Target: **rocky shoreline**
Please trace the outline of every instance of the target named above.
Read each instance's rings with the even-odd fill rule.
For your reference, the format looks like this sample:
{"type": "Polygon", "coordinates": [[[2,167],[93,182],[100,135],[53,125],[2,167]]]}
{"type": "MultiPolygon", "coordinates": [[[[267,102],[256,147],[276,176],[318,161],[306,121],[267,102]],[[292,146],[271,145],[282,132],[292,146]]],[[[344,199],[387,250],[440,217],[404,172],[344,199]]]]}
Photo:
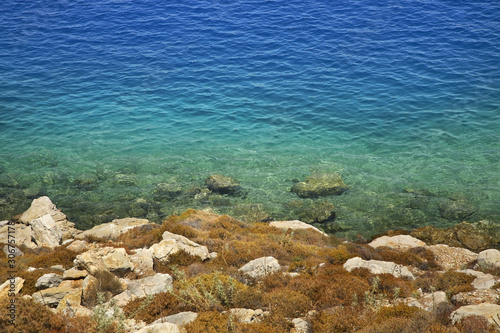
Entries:
{"type": "MultiPolygon", "coordinates": [[[[84,231],[76,228],[47,196],[34,199],[28,210],[8,221],[0,222],[0,241],[3,246],[0,294],[0,304],[15,304],[11,309],[4,305],[0,311],[0,326],[4,332],[293,332],[489,332],[500,331],[500,234],[498,225],[485,221],[471,224],[464,222],[448,229],[424,227],[409,231],[391,231],[367,241],[350,242],[328,235],[304,221],[277,221],[247,223],[225,215],[218,215],[208,210],[191,210],[169,217],[161,225],[139,218],[116,219],[84,231]],[[9,314],[14,316],[15,326],[11,325],[9,314]]],[[[223,179],[207,179],[207,187],[226,193],[242,193],[239,184],[223,179]],[[216,187],[226,182],[226,188],[216,187]]],[[[306,180],[295,187],[298,194],[307,197],[312,196],[306,180]]],[[[339,184],[328,191],[328,195],[348,190],[339,179],[339,184]]]]}

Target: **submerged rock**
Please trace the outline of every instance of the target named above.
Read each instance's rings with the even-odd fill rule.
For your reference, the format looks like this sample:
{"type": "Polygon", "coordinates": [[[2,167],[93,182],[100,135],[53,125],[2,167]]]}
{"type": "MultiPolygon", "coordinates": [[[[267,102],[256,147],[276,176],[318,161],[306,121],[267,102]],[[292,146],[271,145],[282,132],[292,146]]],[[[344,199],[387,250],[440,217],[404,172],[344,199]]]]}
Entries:
{"type": "Polygon", "coordinates": [[[438,228],[430,226],[421,227],[411,231],[410,235],[419,239],[420,239],[428,244],[445,244],[454,247],[463,247],[475,252],[479,252],[488,249],[500,247],[500,234],[496,235],[486,230],[482,229],[480,223],[472,224],[463,222],[450,228],[438,228]]]}
{"type": "Polygon", "coordinates": [[[475,214],[477,209],[474,205],[469,202],[465,200],[454,200],[448,199],[440,203],[439,208],[441,216],[446,219],[450,220],[454,220],[463,221],[475,214]]]}
{"type": "Polygon", "coordinates": [[[205,184],[210,191],[220,194],[234,195],[242,189],[240,186],[238,181],[232,178],[217,174],[216,175],[212,175],[205,180],[205,184]]]}
{"type": "Polygon", "coordinates": [[[297,216],[299,220],[308,223],[321,223],[330,222],[334,220],[336,215],[334,206],[331,202],[325,201],[304,200],[302,201],[297,200],[289,202],[286,206],[297,216]]]}
{"type": "Polygon", "coordinates": [[[299,182],[294,184],[291,189],[291,192],[296,193],[299,197],[306,198],[313,198],[323,196],[336,195],[340,195],[348,190],[348,186],[344,184],[340,174],[336,173],[331,174],[313,174],[306,178],[305,182],[299,182]]]}

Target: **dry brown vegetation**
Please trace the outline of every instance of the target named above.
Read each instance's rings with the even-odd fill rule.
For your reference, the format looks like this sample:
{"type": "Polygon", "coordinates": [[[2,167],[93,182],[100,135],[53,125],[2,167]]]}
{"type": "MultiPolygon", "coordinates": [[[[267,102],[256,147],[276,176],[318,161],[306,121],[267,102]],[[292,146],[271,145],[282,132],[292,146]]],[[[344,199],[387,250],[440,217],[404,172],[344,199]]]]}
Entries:
{"type": "MultiPolygon", "coordinates": [[[[150,323],[162,317],[185,311],[196,311],[200,316],[186,327],[187,332],[256,332],[289,332],[292,325],[290,320],[297,317],[306,317],[311,324],[314,333],[347,332],[405,332],[448,333],[478,332],[477,326],[484,332],[493,329],[476,317],[453,326],[447,318],[454,307],[439,309],[431,313],[401,304],[396,300],[403,297],[411,297],[419,287],[425,292],[444,289],[450,297],[458,292],[471,290],[471,276],[453,271],[441,272],[432,253],[423,247],[405,251],[397,251],[387,248],[374,249],[366,245],[345,242],[332,236],[327,237],[311,230],[285,231],[271,227],[265,223],[245,223],[225,215],[221,216],[204,211],[188,210],[182,214],[169,217],[162,225],[133,229],[120,236],[115,245],[129,249],[146,248],[160,241],[163,233],[167,231],[182,235],[218,254],[217,258],[205,262],[182,251],[170,257],[167,263],[154,262],[154,271],[174,275],[173,291],[131,301],[124,309],[126,317],[150,323]],[[418,268],[424,273],[414,281],[403,280],[388,274],[374,275],[364,268],[348,272],[341,267],[348,259],[357,256],[363,258],[389,261],[418,268]],[[249,261],[264,256],[274,256],[284,268],[283,271],[264,277],[260,282],[244,276],[237,270],[249,261]],[[263,309],[267,314],[259,323],[245,324],[239,323],[226,312],[232,308],[263,309]],[[295,278],[283,273],[301,273],[295,278]]],[[[19,262],[22,267],[35,266],[43,269],[23,276],[26,280],[24,293],[32,293],[37,278],[47,272],[50,266],[61,263],[66,267],[70,266],[76,254],[61,246],[53,251],[42,250],[38,253],[28,250],[19,262]]],[[[46,332],[80,332],[84,328],[67,328],[74,324],[69,319],[55,316],[50,311],[40,310],[41,319],[34,324],[47,326],[46,332]]],[[[99,272],[100,289],[95,291],[108,293],[108,297],[121,291],[121,285],[106,272],[99,272]]],[[[38,311],[39,305],[24,300],[19,311],[25,308],[38,311]]],[[[92,322],[85,319],[79,324],[92,332],[92,322]]]]}

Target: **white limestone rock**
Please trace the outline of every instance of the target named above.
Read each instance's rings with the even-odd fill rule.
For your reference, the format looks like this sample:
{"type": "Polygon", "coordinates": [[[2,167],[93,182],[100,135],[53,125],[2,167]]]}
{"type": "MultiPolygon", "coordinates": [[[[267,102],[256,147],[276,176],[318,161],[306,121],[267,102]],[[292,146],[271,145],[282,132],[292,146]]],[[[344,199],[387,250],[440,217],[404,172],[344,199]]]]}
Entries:
{"type": "Polygon", "coordinates": [[[86,270],[93,275],[99,270],[107,270],[119,276],[124,276],[125,274],[134,270],[134,266],[124,248],[102,247],[104,248],[98,248],[87,251],[76,256],[74,263],[77,268],[86,270]]]}
{"type": "Polygon", "coordinates": [[[279,271],[281,267],[277,259],[273,257],[269,256],[270,257],[263,257],[254,259],[243,266],[238,270],[248,275],[253,278],[258,278],[256,279],[262,278],[267,275],[279,271]]]}
{"type": "Polygon", "coordinates": [[[480,316],[488,320],[489,323],[495,325],[495,320],[498,320],[500,313],[500,305],[485,303],[481,303],[483,304],[471,305],[463,306],[451,313],[450,318],[453,324],[460,322],[464,318],[470,316],[480,316]]]}
{"type": "Polygon", "coordinates": [[[382,261],[374,260],[364,260],[359,257],[355,257],[350,259],[345,262],[343,267],[349,272],[357,268],[365,268],[369,270],[372,274],[381,274],[388,273],[398,278],[404,278],[412,280],[415,279],[414,275],[409,271],[407,267],[391,262],[382,261]]]}
{"type": "Polygon", "coordinates": [[[59,246],[62,242],[62,233],[59,227],[54,220],[50,214],[47,214],[35,219],[30,222],[32,230],[32,237],[35,241],[36,244],[40,247],[44,246],[45,247],[53,248],[59,246]]]}
{"type": "Polygon", "coordinates": [[[409,235],[398,235],[393,237],[384,236],[377,238],[370,243],[368,245],[374,248],[383,247],[388,247],[392,249],[401,250],[407,250],[411,248],[420,247],[425,247],[426,243],[420,240],[409,235]]]}
{"type": "Polygon", "coordinates": [[[284,229],[301,230],[308,229],[316,231],[321,234],[325,236],[329,236],[326,233],[315,227],[311,225],[301,221],[297,220],[292,220],[288,221],[273,221],[268,224],[272,227],[274,227],[280,229],[284,229]]]}
{"type": "Polygon", "coordinates": [[[121,234],[126,232],[134,228],[151,223],[147,219],[129,218],[125,218],[121,219],[116,219],[111,222],[98,225],[89,230],[84,231],[75,237],[78,239],[84,239],[89,236],[98,238],[102,238],[110,240],[116,240],[121,234]]]}
{"type": "Polygon", "coordinates": [[[210,259],[210,254],[206,246],[203,246],[194,242],[183,236],[175,234],[165,231],[162,236],[163,240],[159,243],[155,244],[149,248],[155,258],[162,262],[168,262],[169,256],[178,252],[182,250],[183,251],[193,256],[198,256],[203,260],[210,259]]]}

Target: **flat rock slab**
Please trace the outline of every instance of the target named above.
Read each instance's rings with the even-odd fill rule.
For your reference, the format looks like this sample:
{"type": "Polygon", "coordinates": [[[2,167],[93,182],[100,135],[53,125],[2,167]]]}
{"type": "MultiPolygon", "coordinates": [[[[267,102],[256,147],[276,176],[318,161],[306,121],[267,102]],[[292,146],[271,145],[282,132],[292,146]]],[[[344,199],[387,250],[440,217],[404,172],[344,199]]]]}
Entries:
{"type": "Polygon", "coordinates": [[[345,262],[343,267],[349,272],[357,268],[365,268],[369,270],[372,274],[382,274],[387,273],[392,275],[398,278],[405,278],[413,280],[415,278],[413,274],[409,271],[407,267],[397,264],[390,262],[374,260],[364,260],[359,257],[355,257],[350,259],[345,262]]]}
{"type": "Polygon", "coordinates": [[[500,278],[496,278],[496,277],[490,274],[486,274],[482,272],[473,270],[471,269],[467,269],[465,270],[459,270],[459,272],[474,276],[476,277],[474,281],[471,282],[472,286],[476,289],[489,289],[494,285],[499,282],[500,282],[500,278]]]}
{"type": "Polygon", "coordinates": [[[454,324],[460,322],[464,318],[470,316],[480,316],[488,320],[489,323],[494,325],[498,324],[498,319],[500,315],[500,305],[487,303],[483,303],[483,304],[463,306],[451,313],[450,318],[454,324]]]}
{"type": "Polygon", "coordinates": [[[374,248],[383,247],[388,247],[392,249],[401,250],[406,250],[411,248],[420,247],[425,247],[426,243],[420,240],[409,235],[399,235],[390,237],[388,236],[383,236],[376,239],[370,243],[368,245],[374,248]]]}
{"type": "Polygon", "coordinates": [[[253,278],[261,278],[267,275],[275,272],[280,270],[281,266],[279,265],[278,260],[271,256],[269,257],[263,257],[255,259],[249,262],[240,268],[239,271],[243,272],[253,278]]]}
{"type": "Polygon", "coordinates": [[[500,302],[500,295],[499,291],[491,289],[483,289],[479,290],[475,290],[470,292],[462,292],[457,294],[452,297],[453,304],[464,305],[475,305],[485,303],[499,304],[497,303],[500,302]]]}
{"type": "Polygon", "coordinates": [[[464,248],[455,247],[451,247],[447,245],[438,244],[426,247],[435,255],[435,260],[442,268],[446,270],[455,269],[460,269],[468,263],[474,261],[477,257],[476,253],[464,248]]]}
{"type": "Polygon", "coordinates": [[[65,271],[63,274],[63,279],[66,280],[75,280],[84,279],[88,274],[89,273],[85,270],[80,270],[74,267],[70,269],[65,271]]]}
{"type": "Polygon", "coordinates": [[[121,234],[126,232],[134,228],[142,226],[150,223],[148,219],[128,218],[122,219],[116,219],[111,222],[98,225],[89,230],[83,232],[76,236],[77,239],[84,239],[89,236],[98,238],[102,238],[110,240],[116,240],[121,234]]]}
{"type": "Polygon", "coordinates": [[[189,312],[183,312],[161,318],[152,323],[154,324],[163,323],[169,322],[167,323],[170,323],[175,324],[181,327],[182,327],[194,321],[198,317],[198,313],[187,311],[189,312]]]}
{"type": "Polygon", "coordinates": [[[23,287],[25,281],[23,278],[19,277],[15,277],[13,280],[9,279],[7,279],[4,283],[0,285],[0,299],[4,298],[9,296],[9,293],[13,292],[17,295],[22,287],[23,287]]]}
{"type": "Polygon", "coordinates": [[[68,287],[55,287],[36,292],[32,295],[34,301],[38,303],[47,305],[51,307],[55,308],[64,297],[71,292],[75,290],[69,287],[68,287]]]}
{"type": "Polygon", "coordinates": [[[318,232],[325,236],[329,236],[327,234],[315,227],[311,225],[301,221],[297,220],[292,220],[290,221],[273,221],[268,224],[272,227],[274,227],[280,229],[305,230],[303,229],[306,229],[313,230],[318,232]]]}

